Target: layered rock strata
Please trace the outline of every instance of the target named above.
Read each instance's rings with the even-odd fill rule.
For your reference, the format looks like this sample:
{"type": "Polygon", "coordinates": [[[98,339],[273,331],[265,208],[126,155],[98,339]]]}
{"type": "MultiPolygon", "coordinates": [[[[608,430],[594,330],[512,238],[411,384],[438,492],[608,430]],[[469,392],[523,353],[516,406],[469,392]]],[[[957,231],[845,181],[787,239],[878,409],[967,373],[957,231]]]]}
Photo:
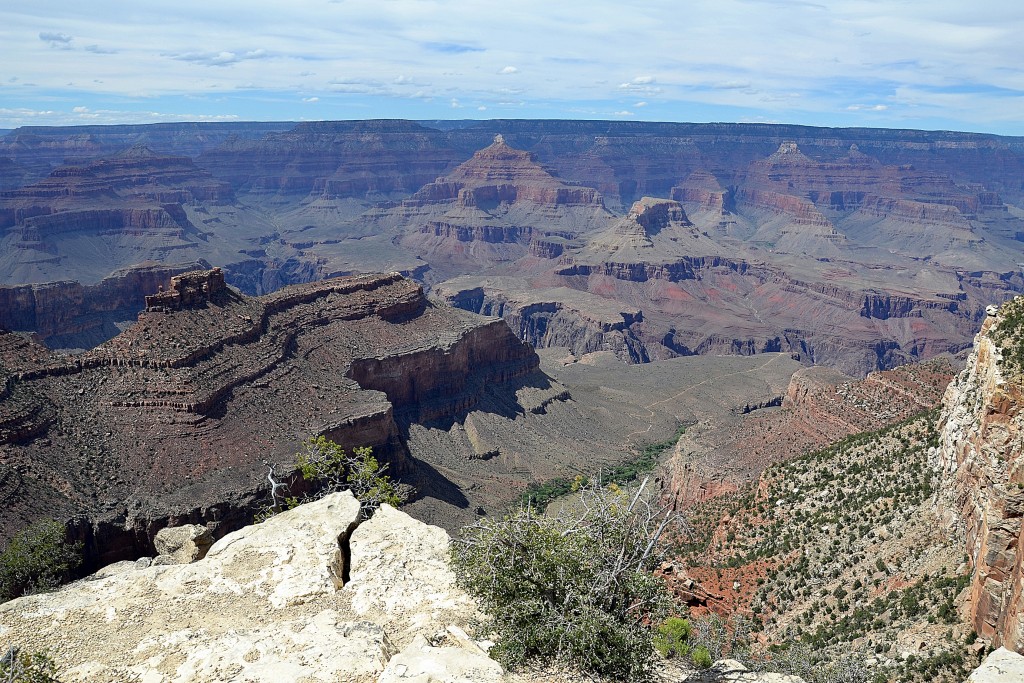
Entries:
{"type": "Polygon", "coordinates": [[[355,121],[270,125],[207,127],[197,125],[58,129],[22,129],[0,139],[2,156],[22,165],[35,154],[52,175],[28,186],[4,188],[0,213],[0,277],[12,284],[74,279],[87,284],[144,259],[166,262],[205,260],[223,267],[226,281],[256,295],[285,285],[356,272],[402,271],[430,285],[466,274],[524,277],[545,288],[568,287],[643,310],[642,354],[651,359],[690,353],[757,353],[785,349],[812,363],[837,365],[855,375],[968,347],[986,307],[1024,289],[1020,273],[1024,224],[1019,178],[1024,164],[1017,139],[963,133],[810,128],[799,126],[604,122],[490,121],[467,126],[397,121],[355,121]],[[677,201],[684,218],[660,229],[629,220],[634,201],[670,202],[677,201]],[[59,150],[73,165],[52,169],[59,150]]]}
{"type": "Polygon", "coordinates": [[[535,386],[538,402],[565,394],[539,374],[537,355],[500,321],[429,304],[419,286],[395,274],[355,276],[287,288],[263,298],[246,298],[225,287],[217,270],[182,275],[128,331],[92,351],[73,357],[56,355],[13,333],[0,333],[0,493],[4,499],[3,530],[9,534],[34,518],[84,516],[73,528],[86,542],[91,562],[101,563],[148,553],[156,529],[168,523],[198,522],[219,525],[219,535],[243,523],[261,502],[269,465],[287,480],[299,444],[311,435],[325,434],[347,447],[370,445],[390,464],[392,475],[410,477],[416,469],[404,441],[410,424],[455,419],[487,401],[504,400],[504,410],[526,411],[514,394],[525,381],[535,386]]]}
{"type": "Polygon", "coordinates": [[[120,333],[115,324],[124,321],[132,322],[145,304],[145,295],[156,293],[171,278],[182,273],[210,266],[203,262],[177,264],[150,264],[115,272],[94,285],[85,285],[76,281],[62,281],[32,285],[0,286],[0,328],[32,333],[44,343],[55,348],[90,348],[120,333]]]}

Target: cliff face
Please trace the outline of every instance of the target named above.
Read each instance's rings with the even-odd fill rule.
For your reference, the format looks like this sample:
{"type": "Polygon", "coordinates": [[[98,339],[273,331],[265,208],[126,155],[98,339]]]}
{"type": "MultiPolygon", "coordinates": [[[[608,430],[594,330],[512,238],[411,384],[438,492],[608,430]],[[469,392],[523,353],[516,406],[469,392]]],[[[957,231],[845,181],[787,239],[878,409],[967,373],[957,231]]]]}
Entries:
{"type": "Polygon", "coordinates": [[[145,294],[153,294],[174,275],[209,265],[203,262],[170,265],[150,265],[127,269],[112,274],[95,285],[84,285],[75,281],[63,281],[40,284],[0,287],[0,327],[8,330],[31,332],[46,344],[56,348],[90,348],[120,333],[114,322],[133,320],[143,306],[145,294]]]}
{"type": "Polygon", "coordinates": [[[477,278],[465,276],[442,283],[435,288],[433,295],[453,306],[476,313],[502,317],[517,336],[536,348],[567,347],[576,358],[597,351],[611,351],[621,360],[632,363],[648,361],[647,351],[636,334],[643,320],[639,309],[627,306],[617,306],[603,298],[567,288],[534,288],[527,281],[514,278],[477,278]]]}
{"type": "MultiPolygon", "coordinates": [[[[1020,315],[1021,299],[1006,304],[984,322],[966,367],[949,386],[944,398],[941,439],[936,458],[944,473],[943,500],[952,507],[948,511],[950,522],[962,525],[968,559],[974,570],[971,588],[970,616],[977,633],[1016,652],[1024,649],[1024,561],[1022,525],[1024,511],[1024,386],[1019,369],[1012,368],[1003,358],[1010,355],[1006,348],[1007,340],[997,341],[1001,325],[1014,325],[1011,317],[1020,315]]],[[[1015,329],[1008,340],[1019,339],[1020,329],[1015,329]]]]}

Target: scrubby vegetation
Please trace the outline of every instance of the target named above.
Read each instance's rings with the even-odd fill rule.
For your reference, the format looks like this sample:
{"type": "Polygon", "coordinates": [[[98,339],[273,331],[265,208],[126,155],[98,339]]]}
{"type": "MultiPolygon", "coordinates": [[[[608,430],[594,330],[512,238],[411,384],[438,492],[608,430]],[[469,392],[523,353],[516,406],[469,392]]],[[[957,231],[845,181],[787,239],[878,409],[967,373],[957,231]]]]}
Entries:
{"type": "Polygon", "coordinates": [[[1000,321],[991,331],[992,338],[999,345],[1001,350],[1000,364],[1006,373],[1019,374],[1024,373],[1024,298],[1018,297],[1002,305],[1000,312],[1000,321]]]}
{"type": "Polygon", "coordinates": [[[0,601],[5,601],[27,594],[52,590],[73,578],[73,574],[82,562],[82,544],[68,541],[65,526],[53,520],[46,520],[32,525],[15,535],[0,556],[0,601]]]}
{"type": "MultiPolygon", "coordinates": [[[[635,481],[655,468],[661,455],[674,446],[685,431],[686,426],[680,426],[672,437],[660,442],[643,445],[637,455],[625,463],[605,469],[598,473],[595,478],[599,486],[615,485],[622,486],[635,481]]],[[[557,478],[542,482],[531,484],[522,495],[519,502],[521,506],[532,506],[543,512],[553,500],[578,490],[582,484],[589,482],[589,478],[581,476],[573,478],[557,478]]]]}
{"type": "Polygon", "coordinates": [[[491,653],[501,663],[513,669],[530,662],[553,663],[625,681],[649,681],[655,656],[649,624],[661,623],[670,604],[664,583],[651,573],[661,559],[657,540],[667,527],[680,521],[665,509],[655,509],[645,495],[646,481],[630,496],[617,486],[603,487],[591,482],[582,486],[576,503],[555,516],[545,516],[527,505],[499,520],[485,518],[466,528],[453,544],[452,560],[461,585],[478,598],[499,638],[491,653]]]}
{"type": "Polygon", "coordinates": [[[56,665],[48,655],[42,652],[28,653],[12,645],[0,659],[0,683],[58,683],[56,665]]]}
{"type": "Polygon", "coordinates": [[[740,576],[742,568],[761,567],[759,585],[740,588],[750,591],[749,614],[753,628],[774,646],[748,653],[747,660],[765,669],[799,674],[809,681],[833,680],[822,673],[838,666],[849,681],[962,681],[979,659],[967,648],[970,631],[959,623],[958,602],[969,580],[961,553],[930,512],[939,479],[928,458],[928,449],[938,443],[934,411],[885,430],[851,436],[835,445],[768,468],[757,488],[705,506],[696,513],[708,519],[728,513],[727,523],[682,549],[690,566],[702,564],[727,577],[740,576]]]}

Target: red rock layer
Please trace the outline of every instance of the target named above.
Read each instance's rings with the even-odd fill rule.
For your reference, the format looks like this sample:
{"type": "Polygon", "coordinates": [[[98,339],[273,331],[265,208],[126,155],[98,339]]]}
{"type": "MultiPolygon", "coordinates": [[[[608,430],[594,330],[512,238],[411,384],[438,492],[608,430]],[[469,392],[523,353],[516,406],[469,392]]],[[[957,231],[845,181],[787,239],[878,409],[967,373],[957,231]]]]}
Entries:
{"type": "Polygon", "coordinates": [[[423,187],[403,204],[410,207],[455,201],[461,207],[485,207],[496,204],[524,201],[542,205],[588,205],[603,206],[601,195],[593,188],[567,186],[538,165],[531,153],[509,147],[499,134],[491,145],[475,153],[473,157],[447,175],[423,187]]]}

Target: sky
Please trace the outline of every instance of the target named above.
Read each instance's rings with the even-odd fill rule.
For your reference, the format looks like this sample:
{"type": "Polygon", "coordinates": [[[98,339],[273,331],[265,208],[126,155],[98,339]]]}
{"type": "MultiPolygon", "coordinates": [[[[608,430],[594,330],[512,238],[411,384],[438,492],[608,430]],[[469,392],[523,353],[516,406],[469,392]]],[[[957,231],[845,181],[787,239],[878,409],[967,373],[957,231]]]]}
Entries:
{"type": "Polygon", "coordinates": [[[200,121],[332,120],[382,118],[435,119],[549,118],[699,122],[717,121],[954,130],[1024,136],[1024,3],[1019,0],[687,0],[636,2],[557,0],[452,1],[440,0],[209,0],[77,1],[33,0],[0,4],[0,127],[200,121]]]}

